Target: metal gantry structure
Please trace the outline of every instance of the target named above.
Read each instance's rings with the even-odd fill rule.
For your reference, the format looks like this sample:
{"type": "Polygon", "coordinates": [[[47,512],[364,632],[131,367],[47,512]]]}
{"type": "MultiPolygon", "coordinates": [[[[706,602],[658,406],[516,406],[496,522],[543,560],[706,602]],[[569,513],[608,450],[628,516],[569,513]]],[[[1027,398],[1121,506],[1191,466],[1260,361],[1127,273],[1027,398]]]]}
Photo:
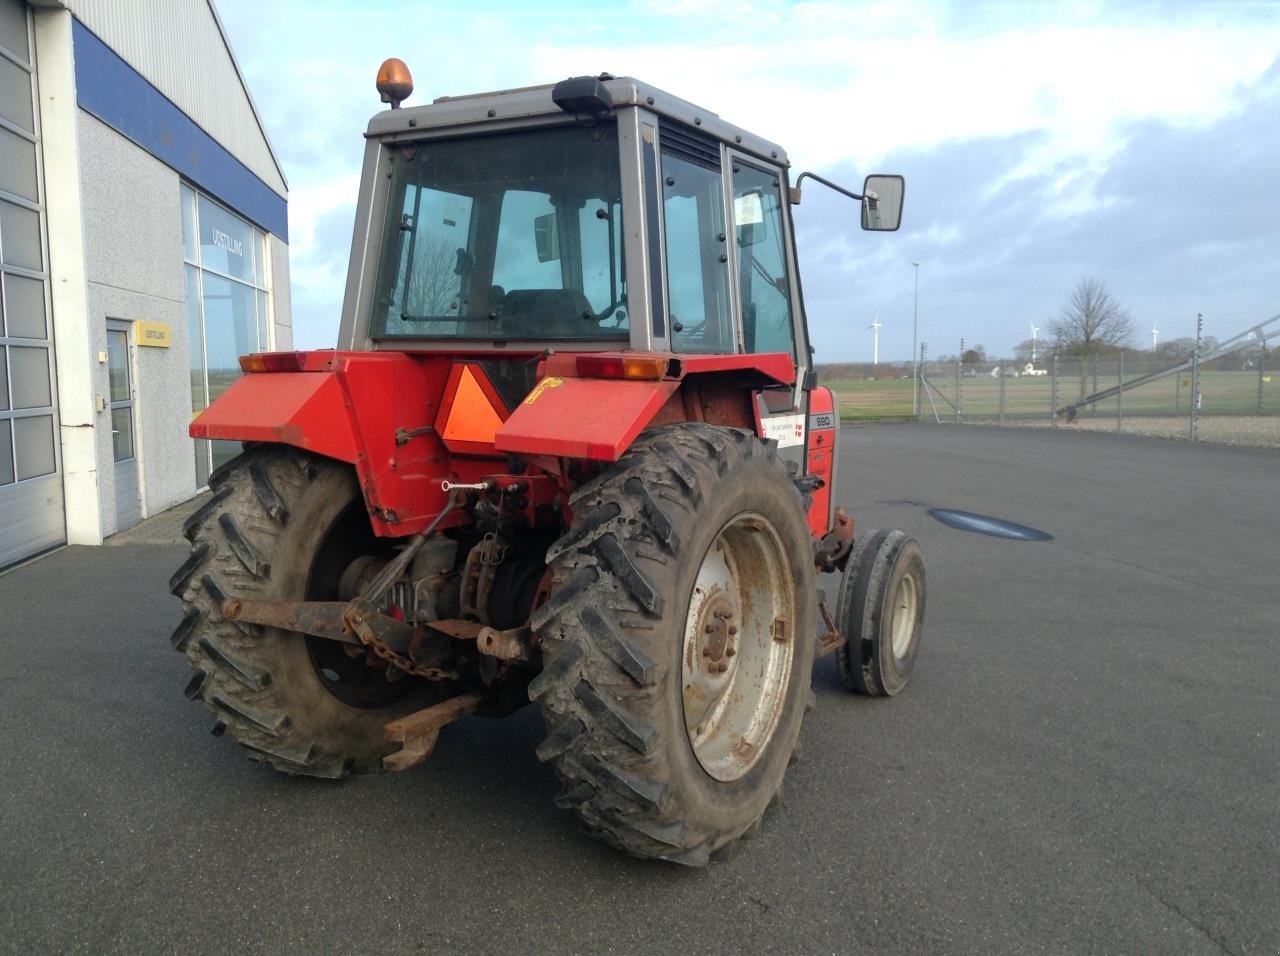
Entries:
{"type": "Polygon", "coordinates": [[[1191,402],[1191,440],[1195,441],[1198,391],[1198,372],[1201,364],[1238,350],[1253,339],[1265,345],[1266,339],[1280,333],[1280,312],[1267,319],[1248,328],[1217,345],[1214,349],[1202,353],[1201,346],[1203,315],[1197,315],[1197,346],[1191,357],[1182,362],[1161,370],[1143,375],[1096,392],[1076,402],[1065,405],[1055,413],[1060,417],[1065,417],[1067,421],[1074,421],[1080,409],[1120,395],[1124,392],[1188,370],[1193,370],[1191,402]]]}

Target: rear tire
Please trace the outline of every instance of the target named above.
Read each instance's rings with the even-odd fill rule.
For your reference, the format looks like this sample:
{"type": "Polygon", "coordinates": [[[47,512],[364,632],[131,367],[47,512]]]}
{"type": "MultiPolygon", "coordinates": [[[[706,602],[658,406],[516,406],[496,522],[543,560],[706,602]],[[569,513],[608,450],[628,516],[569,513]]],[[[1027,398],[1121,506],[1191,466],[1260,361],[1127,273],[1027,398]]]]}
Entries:
{"type": "Polygon", "coordinates": [[[234,459],[211,477],[212,498],[187,520],[183,532],[193,545],[191,554],[170,580],[171,591],[183,601],[184,617],[172,637],[173,646],[185,655],[194,673],[184,693],[202,702],[217,718],[212,733],[232,737],[249,751],[251,758],[287,773],[327,777],[381,770],[381,758],[400,746],[384,739],[383,724],[442,698],[438,687],[407,675],[389,682],[386,666],[368,667],[364,653],[346,655],[346,645],[281,630],[225,621],[219,611],[226,597],[254,600],[334,600],[341,571],[358,555],[383,546],[373,539],[354,474],[350,466],[284,447],[263,444],[234,459]]]}
{"type": "Polygon", "coordinates": [[[553,765],[564,784],[556,803],[576,812],[593,833],[631,854],[699,865],[757,825],[781,785],[798,736],[809,692],[816,633],[814,567],[803,501],[776,455],[776,446],[740,430],[690,423],[658,428],[641,436],[613,468],[574,494],[572,528],[547,552],[554,579],[549,597],[532,618],[543,645],[544,669],[529,687],[549,726],[537,756],[553,765]]]}
{"type": "Polygon", "coordinates": [[[894,696],[906,686],[915,662],[922,633],[926,598],[926,581],[922,551],[917,541],[902,531],[871,531],[858,539],[849,558],[840,584],[836,620],[847,640],[838,653],[839,670],[847,689],[868,696],[894,696]]]}

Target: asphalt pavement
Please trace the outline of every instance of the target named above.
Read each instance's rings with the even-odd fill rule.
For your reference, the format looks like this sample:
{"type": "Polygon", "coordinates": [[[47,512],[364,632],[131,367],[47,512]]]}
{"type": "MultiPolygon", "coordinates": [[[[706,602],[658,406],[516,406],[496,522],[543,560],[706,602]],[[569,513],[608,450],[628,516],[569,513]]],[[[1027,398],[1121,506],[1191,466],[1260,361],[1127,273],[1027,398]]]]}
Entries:
{"type": "Polygon", "coordinates": [[[498,722],[471,718],[445,731],[431,761],[411,773],[331,782],[287,778],[250,763],[229,740],[210,737],[211,716],[182,696],[188,669],[167,641],[180,612],[165,583],[186,549],[141,534],[118,547],[66,548],[0,576],[0,950],[11,952],[557,952],[606,953],[1088,952],[1277,953],[1280,937],[1280,453],[1107,436],[947,426],[867,425],[842,430],[838,495],[862,528],[901,527],[923,542],[930,586],[924,642],[910,687],[888,702],[847,695],[829,657],[815,668],[816,709],[806,718],[802,759],[788,771],[784,801],[730,860],[697,870],[627,858],[580,833],[573,816],[553,807],[554,777],[533,755],[544,729],[533,707],[498,722]],[[943,526],[929,508],[954,508],[1014,521],[1054,536],[1041,542],[1003,540],[943,526]]]}

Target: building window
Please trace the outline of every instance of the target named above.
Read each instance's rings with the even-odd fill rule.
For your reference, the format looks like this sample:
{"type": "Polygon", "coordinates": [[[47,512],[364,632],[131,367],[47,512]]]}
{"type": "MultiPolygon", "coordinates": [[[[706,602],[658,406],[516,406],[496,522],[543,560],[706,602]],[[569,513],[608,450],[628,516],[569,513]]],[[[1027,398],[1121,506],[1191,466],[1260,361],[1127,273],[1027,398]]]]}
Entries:
{"type": "MultiPolygon", "coordinates": [[[[241,373],[238,357],[254,352],[270,350],[273,346],[270,314],[271,304],[265,234],[218,203],[184,184],[181,190],[192,417],[221,395],[241,373]]],[[[240,452],[238,442],[194,440],[197,488],[206,484],[211,471],[240,452]]]]}
{"type": "Polygon", "coordinates": [[[0,18],[0,129],[0,491],[19,482],[51,475],[57,470],[56,418],[52,339],[48,319],[47,278],[41,229],[42,209],[37,159],[38,140],[31,53],[25,6],[19,3],[11,12],[6,11],[0,18]]]}

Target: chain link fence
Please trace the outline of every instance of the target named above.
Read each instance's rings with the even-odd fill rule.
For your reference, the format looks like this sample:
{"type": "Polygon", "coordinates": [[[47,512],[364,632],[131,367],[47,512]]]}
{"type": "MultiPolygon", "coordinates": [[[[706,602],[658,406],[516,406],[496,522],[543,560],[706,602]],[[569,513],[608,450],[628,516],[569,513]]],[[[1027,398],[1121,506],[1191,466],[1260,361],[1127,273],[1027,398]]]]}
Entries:
{"type": "Polygon", "coordinates": [[[875,366],[844,366],[818,370],[820,381],[835,390],[843,421],[889,419],[1027,426],[1154,435],[1163,437],[1280,447],[1280,349],[1267,350],[1265,342],[1256,342],[1201,363],[1189,359],[1184,369],[1143,352],[1118,352],[1092,358],[1061,357],[1050,351],[1038,354],[1035,362],[993,359],[966,362],[956,359],[922,361],[917,387],[911,363],[881,363],[875,366]]]}

